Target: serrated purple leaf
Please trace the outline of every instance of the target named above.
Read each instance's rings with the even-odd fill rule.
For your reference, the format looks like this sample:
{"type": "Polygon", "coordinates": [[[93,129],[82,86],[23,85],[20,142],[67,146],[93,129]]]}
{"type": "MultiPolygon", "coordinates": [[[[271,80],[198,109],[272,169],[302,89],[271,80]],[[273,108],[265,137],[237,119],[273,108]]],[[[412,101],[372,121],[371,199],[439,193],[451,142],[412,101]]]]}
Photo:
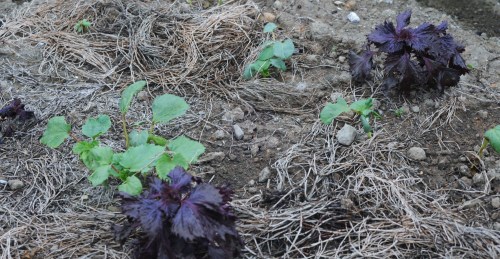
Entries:
{"type": "Polygon", "coordinates": [[[397,26],[396,27],[396,33],[400,33],[403,28],[409,25],[412,12],[411,10],[407,10],[398,15],[396,19],[397,26]]]}
{"type": "Polygon", "coordinates": [[[220,238],[224,239],[226,234],[233,235],[237,234],[231,226],[232,222],[225,217],[223,211],[221,211],[220,206],[223,205],[223,199],[218,189],[208,184],[201,184],[194,188],[189,198],[183,201],[181,206],[173,221],[172,232],[188,240],[193,240],[196,238],[205,238],[209,240],[213,240],[216,238],[220,238]]]}
{"type": "Polygon", "coordinates": [[[370,42],[374,43],[376,47],[378,47],[380,51],[391,53],[396,52],[402,50],[404,43],[403,41],[399,40],[398,36],[394,27],[393,23],[385,21],[384,24],[376,26],[374,31],[369,34],[367,38],[370,42]]]}
{"type": "Polygon", "coordinates": [[[406,44],[412,48],[417,51],[423,52],[429,48],[434,39],[435,33],[435,29],[434,25],[427,23],[423,23],[415,29],[411,28],[407,30],[403,30],[404,36],[405,37],[401,36],[402,39],[404,39],[406,44]]]}
{"type": "Polygon", "coordinates": [[[385,73],[390,76],[399,75],[399,85],[403,87],[409,87],[413,84],[420,84],[424,82],[423,76],[422,69],[415,61],[411,60],[411,57],[409,53],[403,52],[404,53],[390,54],[387,58],[385,64],[385,73]]]}
{"type": "Polygon", "coordinates": [[[193,179],[193,177],[182,169],[181,167],[177,167],[171,171],[168,175],[171,181],[171,187],[177,190],[183,190],[187,187],[189,187],[193,179]]]}
{"type": "Polygon", "coordinates": [[[436,33],[444,33],[442,34],[446,33],[447,28],[448,30],[448,25],[447,21],[442,21],[437,27],[436,25],[435,31],[436,29],[436,33]]]}
{"type": "Polygon", "coordinates": [[[349,62],[351,74],[354,80],[358,82],[363,82],[371,78],[371,71],[373,64],[373,60],[372,62],[374,52],[367,50],[360,55],[358,55],[352,51],[350,51],[349,58],[349,62]]]}

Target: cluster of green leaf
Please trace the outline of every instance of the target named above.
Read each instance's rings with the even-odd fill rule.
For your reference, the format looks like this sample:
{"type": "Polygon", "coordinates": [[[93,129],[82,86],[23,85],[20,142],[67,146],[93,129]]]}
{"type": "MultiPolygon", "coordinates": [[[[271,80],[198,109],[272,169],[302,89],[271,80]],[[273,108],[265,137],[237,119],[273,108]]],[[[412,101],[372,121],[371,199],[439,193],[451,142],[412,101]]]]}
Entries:
{"type": "Polygon", "coordinates": [[[92,173],[87,179],[95,186],[106,183],[109,177],[113,177],[122,181],[118,188],[120,191],[135,195],[141,194],[143,188],[140,177],[154,170],[160,179],[167,179],[167,174],[177,166],[187,169],[191,163],[194,163],[205,150],[204,146],[200,143],[183,136],[168,140],[153,133],[154,125],[167,123],[184,114],[189,109],[189,105],[180,97],[169,94],[158,96],[154,101],[152,107],[153,117],[149,130],[134,130],[128,133],[125,117],[134,96],[146,85],[146,81],[139,81],[127,87],[123,92],[119,106],[121,114],[126,148],[125,152],[116,152],[110,147],[101,144],[99,137],[107,132],[111,126],[111,121],[109,115],[100,115],[95,118],[89,118],[80,130],[87,140],[79,140],[77,136],[71,132],[71,125],[66,122],[63,116],[54,117],[49,120],[47,127],[40,141],[51,148],[58,148],[68,137],[72,137],[77,143],[73,146],[73,151],[92,173]]]}
{"type": "MultiPolygon", "coordinates": [[[[288,39],[280,41],[274,40],[265,42],[262,47],[263,49],[256,61],[248,65],[245,69],[242,77],[246,80],[252,79],[255,75],[260,74],[264,77],[269,77],[270,75],[269,68],[272,66],[282,71],[286,71],[286,66],[284,60],[285,60],[291,57],[295,50],[294,44],[291,39],[288,39]]],[[[264,33],[270,33],[272,34],[277,27],[275,23],[267,23],[264,28],[264,33]]]]}
{"type": "Polygon", "coordinates": [[[74,29],[76,32],[80,33],[87,32],[89,29],[91,25],[91,23],[86,19],[82,19],[75,24],[74,29]]]}
{"type": "Polygon", "coordinates": [[[370,117],[381,118],[379,114],[372,109],[373,103],[373,99],[371,98],[358,100],[350,105],[349,106],[343,97],[339,97],[336,103],[328,103],[322,110],[320,114],[320,120],[325,124],[331,124],[333,120],[341,114],[346,112],[353,111],[358,114],[362,124],[364,130],[371,138],[373,130],[369,122],[370,117]]]}
{"type": "Polygon", "coordinates": [[[405,111],[403,107],[401,107],[395,110],[394,111],[394,115],[397,117],[402,117],[405,113],[405,111]]]}
{"type": "Polygon", "coordinates": [[[484,136],[483,143],[479,151],[480,158],[483,154],[483,152],[489,144],[496,152],[500,153],[500,125],[498,125],[493,128],[485,132],[484,136]]]}

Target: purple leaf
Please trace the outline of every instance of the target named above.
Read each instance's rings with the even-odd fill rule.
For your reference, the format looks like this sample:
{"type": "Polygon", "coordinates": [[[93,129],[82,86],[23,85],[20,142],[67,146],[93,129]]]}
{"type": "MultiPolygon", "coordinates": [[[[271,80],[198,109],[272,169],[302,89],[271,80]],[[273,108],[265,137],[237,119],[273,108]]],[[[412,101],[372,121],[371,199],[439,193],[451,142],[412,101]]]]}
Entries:
{"type": "Polygon", "coordinates": [[[384,22],[384,24],[378,25],[373,32],[368,35],[368,40],[373,43],[378,47],[380,51],[389,53],[396,52],[402,50],[403,46],[404,46],[404,42],[399,39],[393,24],[392,22],[384,22]]]}
{"type": "Polygon", "coordinates": [[[115,235],[122,240],[130,235],[133,229],[140,227],[147,234],[145,239],[141,239],[137,254],[137,258],[207,258],[236,258],[240,253],[242,242],[235,228],[235,217],[229,204],[233,192],[226,186],[217,188],[209,184],[201,183],[201,179],[195,178],[185,172],[181,167],[170,172],[170,183],[154,178],[151,182],[148,190],[138,197],[135,197],[122,193],[122,209],[124,214],[128,216],[129,222],[123,227],[115,227],[115,235]],[[192,189],[193,181],[200,182],[192,189]]]}
{"type": "Polygon", "coordinates": [[[403,28],[409,25],[411,16],[411,10],[407,10],[397,16],[396,21],[397,25],[396,29],[396,33],[398,33],[399,34],[403,28]]]}
{"type": "Polygon", "coordinates": [[[186,173],[181,167],[177,167],[171,171],[168,175],[168,176],[171,180],[171,187],[174,189],[178,190],[182,190],[190,186],[191,182],[192,182],[193,178],[190,174],[186,173]]]}
{"type": "Polygon", "coordinates": [[[351,51],[349,57],[349,62],[350,66],[351,74],[354,80],[358,82],[363,82],[372,78],[370,73],[373,65],[372,57],[373,59],[374,52],[367,50],[360,56],[355,53],[351,51]]]}
{"type": "Polygon", "coordinates": [[[413,84],[418,84],[423,83],[423,75],[421,67],[417,63],[411,59],[410,54],[405,52],[401,54],[390,54],[387,58],[385,64],[385,73],[391,76],[394,75],[399,75],[399,85],[409,87],[413,84]]]}

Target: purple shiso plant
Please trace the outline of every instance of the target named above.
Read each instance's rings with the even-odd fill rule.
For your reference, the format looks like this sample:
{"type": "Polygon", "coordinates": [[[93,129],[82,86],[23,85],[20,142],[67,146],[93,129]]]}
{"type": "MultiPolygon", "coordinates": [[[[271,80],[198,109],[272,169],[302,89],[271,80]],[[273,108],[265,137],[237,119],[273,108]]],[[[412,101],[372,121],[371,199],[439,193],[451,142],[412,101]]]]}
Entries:
{"type": "Polygon", "coordinates": [[[424,23],[415,28],[406,27],[410,24],[411,11],[407,10],[396,17],[396,26],[391,22],[385,22],[377,26],[367,37],[368,42],[365,46],[366,50],[359,55],[351,51],[349,60],[351,72],[354,81],[361,83],[371,79],[371,72],[373,65],[373,56],[382,53],[386,53],[386,58],[384,64],[384,79],[383,84],[386,91],[393,88],[408,92],[414,86],[426,85],[435,87],[443,94],[445,87],[457,85],[461,76],[469,71],[460,53],[464,52],[464,47],[456,42],[451,35],[446,32],[448,25],[445,20],[437,26],[429,23],[424,23]],[[377,52],[370,49],[373,45],[377,48],[377,52]]]}
{"type": "Polygon", "coordinates": [[[115,225],[115,238],[123,243],[135,229],[141,228],[145,234],[136,251],[136,258],[160,258],[164,259],[185,258],[234,258],[239,256],[243,243],[235,228],[236,217],[233,213],[229,203],[233,193],[228,187],[215,187],[211,184],[203,183],[200,179],[189,174],[178,166],[168,174],[169,182],[154,177],[148,189],[139,196],[131,196],[125,193],[120,193],[122,200],[122,211],[128,217],[128,222],[121,226],[115,225]]]}

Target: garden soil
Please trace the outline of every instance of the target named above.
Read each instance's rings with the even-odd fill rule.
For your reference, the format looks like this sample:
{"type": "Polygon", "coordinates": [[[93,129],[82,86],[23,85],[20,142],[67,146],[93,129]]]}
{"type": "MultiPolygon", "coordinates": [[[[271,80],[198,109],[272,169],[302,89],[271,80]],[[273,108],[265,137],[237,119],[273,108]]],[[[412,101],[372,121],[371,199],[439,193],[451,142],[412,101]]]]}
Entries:
{"type": "Polygon", "coordinates": [[[206,154],[189,171],[213,184],[229,184],[236,191],[232,205],[239,218],[237,225],[245,243],[244,258],[341,258],[380,257],[415,258],[459,257],[464,258],[500,258],[500,155],[489,148],[481,159],[477,154],[485,131],[500,123],[500,44],[498,35],[498,5],[490,1],[471,1],[482,9],[473,18],[457,15],[456,8],[438,10],[413,0],[324,1],[320,0],[252,1],[192,1],[89,0],[9,1],[0,1],[0,106],[18,97],[37,117],[27,122],[0,121],[0,127],[12,126],[15,134],[3,137],[0,152],[0,258],[132,258],[138,231],[128,243],[120,244],[113,239],[112,226],[126,220],[120,212],[117,182],[111,181],[107,187],[93,187],[87,180],[88,172],[71,151],[72,142],[68,141],[55,151],[41,145],[39,140],[50,117],[62,114],[77,131],[89,116],[109,114],[113,122],[112,130],[102,137],[104,143],[118,150],[123,150],[118,104],[121,90],[136,80],[147,79],[148,87],[135,99],[126,120],[134,128],[148,128],[152,102],[157,95],[171,93],[184,97],[191,107],[186,115],[167,125],[155,126],[155,132],[169,138],[184,134],[206,145],[206,154]],[[385,20],[393,21],[398,13],[409,8],[413,12],[410,26],[447,20],[450,34],[466,47],[463,56],[471,71],[462,77],[458,86],[446,89],[444,93],[424,87],[405,93],[381,91],[381,59],[374,72],[375,81],[360,85],[351,82],[348,64],[349,50],[361,51],[370,31],[385,20]],[[259,46],[271,36],[260,33],[268,20],[277,23],[279,28],[272,37],[293,39],[296,50],[283,73],[273,72],[271,77],[242,81],[242,71],[260,52],[259,46]],[[330,125],[319,123],[319,112],[326,103],[333,101],[341,95],[349,102],[370,97],[376,98],[374,105],[383,118],[373,122],[374,136],[368,139],[355,115],[343,114],[330,125]],[[353,145],[339,145],[336,135],[346,123],[358,129],[353,145]],[[74,33],[74,23],[85,18],[93,23],[88,33],[74,33]],[[424,149],[426,157],[416,161],[409,150],[413,147],[424,149]],[[473,23],[477,17],[497,24],[491,27],[473,23]],[[350,22],[346,16],[353,11],[361,18],[357,23],[350,22]],[[235,124],[245,132],[240,140],[233,135],[235,124]]]}

